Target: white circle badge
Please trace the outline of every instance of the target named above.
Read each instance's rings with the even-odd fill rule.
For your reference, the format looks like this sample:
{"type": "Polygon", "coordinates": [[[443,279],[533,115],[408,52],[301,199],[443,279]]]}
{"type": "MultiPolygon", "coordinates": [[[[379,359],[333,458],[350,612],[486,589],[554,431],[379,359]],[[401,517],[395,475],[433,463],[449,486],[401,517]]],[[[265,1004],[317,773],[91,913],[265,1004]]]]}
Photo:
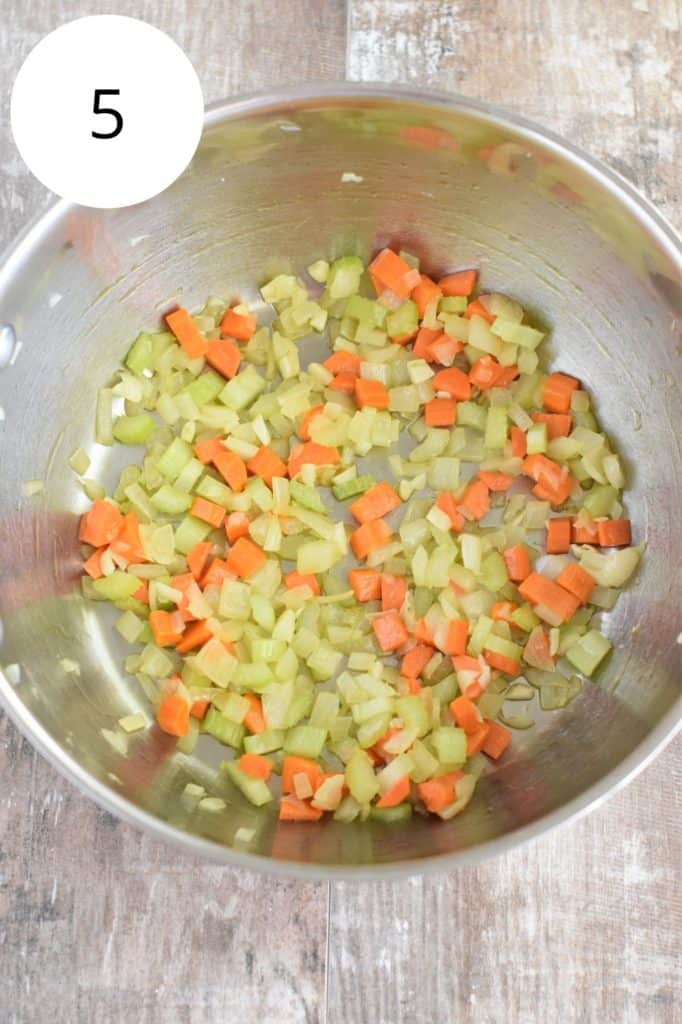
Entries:
{"type": "Polygon", "coordinates": [[[33,174],[52,192],[75,203],[98,208],[116,208],[139,203],[163,191],[182,173],[197,149],[203,126],[203,99],[200,81],[189,59],[172,39],[151,25],[130,17],[103,15],[82,18],[63,25],[41,40],[27,57],[15,81],[11,99],[11,125],[17,149],[33,174]]]}

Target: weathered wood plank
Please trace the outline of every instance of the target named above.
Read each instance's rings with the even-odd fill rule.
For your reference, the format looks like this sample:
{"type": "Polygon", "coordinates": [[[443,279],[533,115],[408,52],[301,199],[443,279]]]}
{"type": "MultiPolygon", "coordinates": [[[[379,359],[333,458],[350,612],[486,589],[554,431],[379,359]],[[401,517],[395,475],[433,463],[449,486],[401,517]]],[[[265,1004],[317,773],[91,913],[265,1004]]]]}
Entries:
{"type": "MultiPolygon", "coordinates": [[[[204,865],[151,840],[99,810],[64,782],[3,719],[0,723],[0,771],[5,781],[0,803],[0,1016],[2,1024],[124,1024],[213,1024],[217,1022],[321,1024],[324,1014],[327,885],[278,882],[204,865]]],[[[11,85],[23,59],[42,36],[62,22],[90,13],[132,14],[168,32],[187,51],[201,77],[206,101],[295,79],[343,77],[345,64],[345,4],[320,5],[314,0],[290,0],[285,8],[230,0],[195,0],[105,4],[48,2],[36,6],[5,0],[0,21],[0,239],[2,247],[49,200],[46,192],[27,171],[12,144],[7,110],[11,85]]]]}
{"type": "Polygon", "coordinates": [[[441,876],[370,885],[332,884],[329,980],[329,1024],[437,1024],[536,1024],[551,1021],[573,1024],[669,1024],[682,1019],[680,938],[682,925],[679,867],[682,854],[682,836],[674,796],[682,780],[682,742],[676,741],[638,780],[593,814],[497,860],[441,876]]]}
{"type": "Polygon", "coordinates": [[[611,164],[643,190],[671,218],[679,216],[680,112],[680,9],[675,0],[610,0],[606,3],[571,0],[461,0],[456,4],[443,0],[352,0],[349,47],[349,78],[362,80],[413,83],[456,91],[505,106],[547,125],[611,164]]]}

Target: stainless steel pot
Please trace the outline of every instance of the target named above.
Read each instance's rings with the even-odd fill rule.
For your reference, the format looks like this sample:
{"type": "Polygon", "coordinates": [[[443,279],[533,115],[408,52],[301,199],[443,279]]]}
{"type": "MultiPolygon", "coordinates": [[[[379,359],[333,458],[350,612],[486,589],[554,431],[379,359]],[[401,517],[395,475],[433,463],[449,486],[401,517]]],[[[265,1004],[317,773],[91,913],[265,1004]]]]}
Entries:
{"type": "Polygon", "coordinates": [[[682,602],[679,336],[680,248],[672,230],[628,183],[569,144],[517,117],[462,98],[378,87],[341,85],[303,88],[225,103],[210,109],[201,146],[191,166],[171,188],[150,202],[121,211],[92,211],[60,202],[29,228],[8,255],[0,272],[0,320],[14,327],[0,334],[0,620],[0,698],[5,709],[38,750],[105,808],[161,837],[216,861],[302,875],[380,875],[467,863],[506,849],[596,805],[646,764],[674,732],[680,718],[680,608],[682,602]],[[555,366],[580,377],[595,396],[602,423],[626,458],[630,477],[629,506],[636,540],[646,540],[647,552],[635,582],[605,620],[616,650],[599,680],[565,711],[541,718],[536,728],[517,735],[511,754],[483,781],[468,812],[448,823],[417,820],[405,825],[279,826],[273,814],[255,810],[215,777],[216,754],[202,746],[189,758],[174,751],[174,741],[153,729],[119,753],[103,734],[124,713],[146,708],[145,697],[121,669],[123,653],[106,610],[80,599],[77,517],[87,504],[65,460],[78,444],[90,449],[95,472],[113,481],[118,453],[91,445],[95,394],[140,328],[153,328],[173,300],[197,308],[208,294],[255,296],[254,284],[279,267],[303,268],[311,259],[398,243],[418,253],[433,270],[470,262],[480,264],[486,286],[515,296],[551,329],[555,366]],[[226,796],[228,811],[219,815],[192,811],[179,798],[190,779],[226,796]],[[26,499],[21,482],[43,479],[44,493],[26,499]],[[248,851],[233,839],[240,826],[256,830],[248,851]]]}

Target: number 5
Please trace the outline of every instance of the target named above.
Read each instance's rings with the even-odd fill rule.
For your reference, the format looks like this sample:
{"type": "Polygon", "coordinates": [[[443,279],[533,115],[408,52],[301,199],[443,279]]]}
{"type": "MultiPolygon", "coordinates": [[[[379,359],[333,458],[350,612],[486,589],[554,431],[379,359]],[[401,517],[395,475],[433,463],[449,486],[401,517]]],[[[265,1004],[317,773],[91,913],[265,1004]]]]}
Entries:
{"type": "Polygon", "coordinates": [[[108,114],[114,117],[116,124],[112,131],[108,132],[102,132],[92,131],[92,136],[101,139],[110,139],[114,138],[120,134],[123,128],[123,119],[121,113],[117,110],[110,107],[104,107],[100,106],[100,102],[101,98],[109,95],[120,95],[120,89],[95,89],[94,96],[93,112],[96,114],[108,114]]]}

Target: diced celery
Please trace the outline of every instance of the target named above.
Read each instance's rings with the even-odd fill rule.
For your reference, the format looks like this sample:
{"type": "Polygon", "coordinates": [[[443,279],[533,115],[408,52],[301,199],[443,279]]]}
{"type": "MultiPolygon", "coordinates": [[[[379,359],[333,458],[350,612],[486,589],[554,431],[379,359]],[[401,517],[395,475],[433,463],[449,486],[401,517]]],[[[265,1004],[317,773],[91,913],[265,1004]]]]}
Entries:
{"type": "Polygon", "coordinates": [[[472,656],[476,656],[480,655],[493,626],[493,620],[489,617],[485,615],[481,615],[477,621],[471,634],[467,648],[467,652],[472,656]]]}
{"type": "Polygon", "coordinates": [[[211,735],[225,745],[231,746],[237,749],[241,747],[245,733],[245,729],[243,725],[235,722],[226,717],[214,707],[209,707],[201,723],[201,731],[211,735]]]}
{"type": "Polygon", "coordinates": [[[206,539],[213,529],[211,525],[193,516],[187,515],[182,521],[175,532],[174,541],[176,550],[182,554],[186,554],[198,543],[206,539]]]}
{"type": "Polygon", "coordinates": [[[368,299],[354,293],[347,301],[344,310],[344,316],[352,318],[361,322],[367,323],[374,327],[383,328],[386,321],[387,309],[378,302],[368,299]]]}
{"type": "Polygon", "coordinates": [[[507,342],[529,349],[535,349],[541,342],[545,335],[541,332],[531,327],[510,321],[498,316],[491,326],[491,331],[507,342]]]}
{"type": "Polygon", "coordinates": [[[149,414],[141,413],[136,415],[119,417],[113,424],[113,437],[122,444],[133,445],[141,445],[147,441],[156,428],[155,422],[149,414]]]}
{"type": "Polygon", "coordinates": [[[358,291],[361,276],[365,270],[361,258],[354,256],[348,256],[336,260],[330,265],[326,286],[326,291],[332,300],[347,298],[358,291]]]}
{"type": "Polygon", "coordinates": [[[93,587],[96,593],[104,599],[114,602],[130,597],[140,586],[140,580],[132,574],[116,570],[109,575],[93,581],[93,587]]]}
{"type": "Polygon", "coordinates": [[[249,753],[264,754],[270,753],[281,749],[283,745],[285,734],[284,730],[267,729],[261,733],[246,736],[243,742],[244,749],[249,753]]]}
{"type": "Polygon", "coordinates": [[[226,687],[236,675],[236,671],[239,666],[237,660],[215,636],[201,648],[196,656],[196,664],[198,669],[207,677],[218,686],[226,687]]]}
{"type": "Polygon", "coordinates": [[[321,754],[327,735],[327,729],[305,725],[298,725],[288,730],[285,737],[283,750],[288,754],[316,759],[321,754]]]}
{"type": "Polygon", "coordinates": [[[156,465],[159,472],[171,482],[174,482],[180,473],[193,457],[193,451],[190,445],[186,444],[181,438],[176,437],[157,460],[156,465]]]}
{"type": "Polygon", "coordinates": [[[245,491],[261,511],[271,511],[273,507],[273,499],[272,492],[260,477],[255,476],[250,478],[246,486],[245,491]]]}
{"type": "Polygon", "coordinates": [[[336,483],[332,484],[332,492],[337,501],[341,501],[362,494],[375,484],[375,480],[373,476],[369,474],[364,474],[340,483],[336,483]]]}
{"type": "Polygon", "coordinates": [[[144,625],[143,621],[131,611],[125,611],[116,622],[116,629],[125,640],[131,644],[135,643],[139,638],[144,625]]]}
{"type": "Polygon", "coordinates": [[[395,702],[395,713],[402,721],[404,726],[415,733],[419,737],[425,736],[429,730],[429,716],[423,700],[417,695],[398,698],[395,702]]]}
{"type": "Polygon", "coordinates": [[[408,299],[396,310],[388,314],[386,318],[386,324],[387,332],[390,337],[399,337],[412,334],[418,329],[418,311],[416,303],[412,300],[408,299]]]}
{"type": "Polygon", "coordinates": [[[307,486],[295,480],[290,483],[289,490],[291,499],[303,507],[309,510],[326,514],[327,510],[316,488],[307,486]]]}
{"type": "Polygon", "coordinates": [[[516,644],[499,636],[492,632],[490,632],[484,642],[483,646],[484,650],[488,650],[499,654],[516,661],[520,661],[523,654],[523,648],[516,644]]]}
{"type": "Polygon", "coordinates": [[[511,615],[512,622],[525,632],[529,633],[540,623],[539,619],[528,605],[523,605],[513,611],[511,615]]]}
{"type": "Polygon", "coordinates": [[[169,484],[164,484],[151,496],[150,501],[153,506],[161,513],[172,517],[179,516],[188,510],[192,503],[192,498],[186,493],[177,489],[169,484]]]}
{"type": "Polygon", "coordinates": [[[443,726],[434,730],[431,735],[431,743],[438,759],[442,764],[453,765],[464,764],[467,756],[467,740],[466,733],[461,729],[453,727],[443,726]]]}
{"type": "Polygon", "coordinates": [[[411,803],[405,801],[394,806],[381,808],[374,805],[370,807],[369,815],[370,819],[389,824],[408,820],[412,817],[413,809],[411,803]]]}
{"type": "Polygon", "coordinates": [[[328,262],[320,259],[310,264],[307,268],[308,273],[317,283],[325,283],[328,278],[330,267],[328,262]]]}
{"type": "Polygon", "coordinates": [[[77,448],[71,455],[68,460],[69,465],[73,470],[76,473],[81,476],[88,472],[90,465],[90,459],[86,452],[81,448],[77,448]]]}
{"type": "Polygon", "coordinates": [[[152,337],[148,334],[143,332],[139,334],[137,338],[131,346],[124,360],[126,366],[135,373],[141,374],[143,370],[152,370],[154,365],[154,355],[152,341],[152,337]]]}
{"type": "Polygon", "coordinates": [[[253,366],[247,366],[224,386],[218,397],[221,402],[230,409],[238,412],[252,404],[265,388],[266,381],[253,366]]]}
{"type": "Polygon", "coordinates": [[[482,432],[486,430],[487,416],[486,409],[472,401],[461,401],[457,403],[456,414],[456,421],[458,426],[465,426],[472,427],[482,432]]]}
{"type": "Polygon", "coordinates": [[[583,502],[583,506],[589,516],[593,519],[608,515],[612,504],[616,500],[618,493],[615,488],[608,484],[594,484],[591,489],[586,492],[583,502]]]}
{"type": "Polygon", "coordinates": [[[590,630],[565,652],[565,657],[575,668],[586,676],[591,677],[612,648],[610,641],[596,630],[590,630]]]}
{"type": "Polygon", "coordinates": [[[215,400],[223,389],[225,384],[224,378],[212,370],[209,370],[201,374],[184,389],[184,393],[188,394],[198,408],[215,400]]]}
{"type": "Polygon", "coordinates": [[[526,434],[526,445],[528,455],[545,453],[548,445],[547,426],[543,421],[532,425],[528,430],[526,434]]]}
{"type": "Polygon", "coordinates": [[[503,449],[506,443],[508,427],[508,418],[506,409],[502,407],[490,407],[487,413],[486,424],[484,436],[484,446],[488,449],[503,449]]]}
{"type": "Polygon", "coordinates": [[[359,748],[354,751],[346,766],[345,776],[351,795],[359,804],[368,804],[378,792],[378,784],[371,761],[366,753],[359,748]]]}
{"type": "Polygon", "coordinates": [[[229,777],[250,803],[258,807],[262,806],[275,799],[265,780],[255,778],[240,769],[235,761],[223,762],[221,766],[229,777]]]}
{"type": "Polygon", "coordinates": [[[508,581],[508,577],[504,560],[501,554],[496,551],[490,551],[483,559],[481,565],[481,582],[491,593],[495,593],[501,589],[508,581]]]}
{"type": "Polygon", "coordinates": [[[331,541],[319,540],[306,542],[299,547],[297,555],[297,570],[303,574],[327,572],[344,557],[337,544],[331,541]]]}

